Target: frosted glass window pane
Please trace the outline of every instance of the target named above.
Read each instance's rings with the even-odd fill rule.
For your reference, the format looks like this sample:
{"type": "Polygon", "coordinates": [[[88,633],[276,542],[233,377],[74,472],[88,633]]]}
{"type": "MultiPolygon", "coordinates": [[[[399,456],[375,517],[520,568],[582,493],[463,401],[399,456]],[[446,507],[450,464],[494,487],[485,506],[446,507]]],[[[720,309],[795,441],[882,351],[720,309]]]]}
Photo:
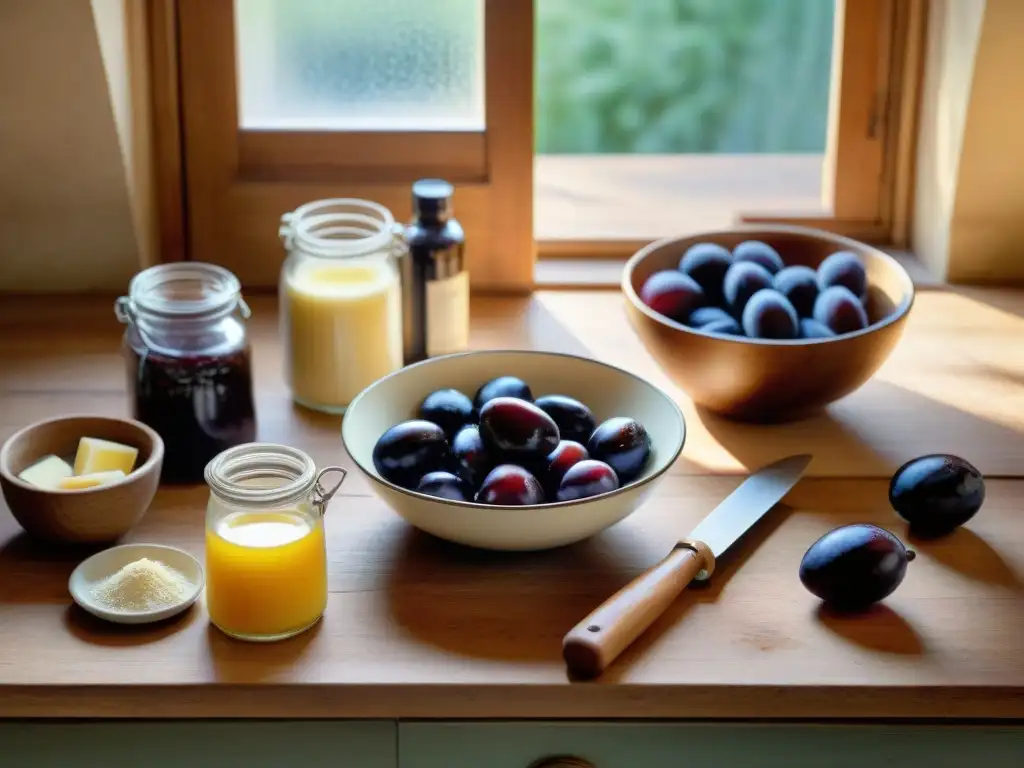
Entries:
{"type": "Polygon", "coordinates": [[[482,130],[484,126],[483,0],[235,0],[240,125],[244,128],[295,130],[482,130]]]}

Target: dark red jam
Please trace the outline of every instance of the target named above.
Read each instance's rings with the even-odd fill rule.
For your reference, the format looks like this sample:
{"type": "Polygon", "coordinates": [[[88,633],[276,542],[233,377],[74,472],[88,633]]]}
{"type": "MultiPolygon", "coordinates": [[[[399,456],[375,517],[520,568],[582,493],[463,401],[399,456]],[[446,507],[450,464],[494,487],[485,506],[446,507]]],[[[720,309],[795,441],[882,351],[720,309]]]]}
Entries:
{"type": "Polygon", "coordinates": [[[125,349],[128,372],[129,392],[135,418],[153,428],[163,439],[165,446],[162,480],[169,483],[202,483],[205,465],[224,449],[256,440],[256,423],[252,381],[250,348],[245,346],[205,353],[179,352],[173,356],[159,351],[140,349],[129,343],[125,349]]]}

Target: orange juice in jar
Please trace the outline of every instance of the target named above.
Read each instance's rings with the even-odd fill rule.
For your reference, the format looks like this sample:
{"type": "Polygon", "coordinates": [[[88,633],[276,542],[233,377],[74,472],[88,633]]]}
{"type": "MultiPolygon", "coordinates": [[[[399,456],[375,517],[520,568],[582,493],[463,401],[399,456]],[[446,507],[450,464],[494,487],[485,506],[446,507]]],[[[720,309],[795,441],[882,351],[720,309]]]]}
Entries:
{"type": "Polygon", "coordinates": [[[206,601],[211,622],[228,635],[242,640],[271,641],[294,636],[318,622],[327,604],[327,572],[323,512],[336,487],[326,493],[319,479],[332,470],[345,474],[342,468],[330,467],[318,473],[311,458],[303,452],[286,446],[266,444],[245,444],[224,452],[208,464],[205,475],[211,491],[206,524],[206,601]]]}

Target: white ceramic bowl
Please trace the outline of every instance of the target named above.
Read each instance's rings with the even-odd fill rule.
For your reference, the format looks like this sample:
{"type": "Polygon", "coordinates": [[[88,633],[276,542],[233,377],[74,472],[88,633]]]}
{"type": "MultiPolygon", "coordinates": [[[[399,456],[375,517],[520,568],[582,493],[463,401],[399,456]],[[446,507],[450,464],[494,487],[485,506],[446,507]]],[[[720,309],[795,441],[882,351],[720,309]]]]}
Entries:
{"type": "Polygon", "coordinates": [[[142,624],[160,621],[179,614],[196,602],[204,586],[204,572],[198,560],[186,552],[177,548],[153,544],[126,544],[101,551],[86,559],[75,568],[69,579],[69,590],[76,603],[85,610],[101,619],[122,624],[142,624]],[[112,575],[125,566],[141,558],[158,561],[176,570],[192,583],[193,588],[179,603],[156,610],[133,612],[112,611],[93,600],[92,591],[95,584],[112,575]]]}
{"type": "Polygon", "coordinates": [[[405,368],[372,384],[351,403],[344,417],[342,432],[343,443],[358,468],[368,477],[379,495],[409,523],[438,537],[466,545],[497,550],[534,550],[561,546],[588,538],[628,516],[642,503],[682,451],[686,427],[680,410],[671,398],[655,386],[619,368],[572,355],[522,351],[483,351],[438,357],[405,368]],[[497,506],[445,500],[401,488],[379,476],[372,463],[372,450],[378,438],[393,425],[416,416],[417,406],[429,392],[452,386],[472,397],[480,385],[500,375],[514,375],[527,382],[536,398],[551,393],[572,396],[590,407],[599,423],[612,416],[628,416],[644,425],[652,440],[652,453],[644,472],[634,481],[613,492],[591,498],[532,506],[497,506]]]}

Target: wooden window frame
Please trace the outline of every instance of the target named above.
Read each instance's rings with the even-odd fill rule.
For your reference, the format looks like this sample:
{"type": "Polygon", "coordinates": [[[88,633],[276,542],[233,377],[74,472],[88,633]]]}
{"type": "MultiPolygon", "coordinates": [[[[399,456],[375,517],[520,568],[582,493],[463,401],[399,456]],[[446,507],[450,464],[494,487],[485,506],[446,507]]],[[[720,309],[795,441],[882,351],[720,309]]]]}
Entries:
{"type": "MultiPolygon", "coordinates": [[[[534,239],[534,205],[545,206],[542,193],[534,194],[533,115],[533,0],[485,0],[485,132],[379,132],[255,131],[238,129],[233,0],[152,0],[149,6],[150,53],[161,252],[164,260],[183,258],[216,261],[237,272],[247,287],[274,287],[283,253],[275,232],[281,214],[308,200],[340,196],[368,197],[389,207],[400,220],[409,214],[409,183],[422,176],[441,175],[458,184],[457,214],[466,227],[474,289],[521,291],[533,288],[535,257],[623,259],[655,236],[619,237],[602,230],[599,238],[534,239]]],[[[905,247],[909,238],[918,98],[923,56],[927,0],[837,0],[837,39],[821,210],[802,216],[792,210],[738,209],[733,220],[748,222],[786,222],[819,227],[878,244],[905,247]]],[[[655,213],[680,230],[708,228],[699,221],[688,222],[669,199],[655,213]]],[[[707,163],[713,156],[693,156],[707,163]]]]}

